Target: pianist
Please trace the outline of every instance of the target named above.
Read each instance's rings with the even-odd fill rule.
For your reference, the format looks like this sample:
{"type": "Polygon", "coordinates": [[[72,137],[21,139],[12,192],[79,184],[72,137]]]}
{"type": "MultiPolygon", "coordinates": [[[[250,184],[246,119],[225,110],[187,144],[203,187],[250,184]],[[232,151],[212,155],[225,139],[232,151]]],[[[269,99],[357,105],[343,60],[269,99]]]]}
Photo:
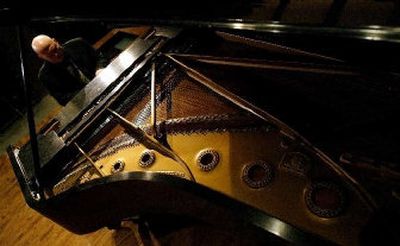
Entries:
{"type": "Polygon", "coordinates": [[[96,74],[105,66],[104,60],[88,42],[81,38],[77,38],[70,40],[63,44],[61,44],[56,40],[46,35],[41,34],[33,38],[31,45],[33,50],[41,60],[45,60],[39,72],[38,77],[47,89],[51,96],[55,98],[59,104],[64,105],[89,82],[93,79],[96,74]]]}

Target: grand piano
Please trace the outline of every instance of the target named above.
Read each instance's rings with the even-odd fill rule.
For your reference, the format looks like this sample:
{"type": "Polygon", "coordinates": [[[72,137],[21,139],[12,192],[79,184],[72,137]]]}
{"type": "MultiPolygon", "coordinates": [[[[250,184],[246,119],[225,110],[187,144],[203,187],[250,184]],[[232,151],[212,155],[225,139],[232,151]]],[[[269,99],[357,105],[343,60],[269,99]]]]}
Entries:
{"type": "MultiPolygon", "coordinates": [[[[400,111],[400,68],[398,62],[400,32],[395,19],[360,14],[359,23],[369,25],[346,26],[349,20],[346,6],[353,1],[338,1],[314,5],[316,9],[299,21],[299,13],[312,5],[294,6],[288,1],[279,1],[273,9],[267,2],[249,1],[223,1],[217,4],[139,4],[134,10],[118,7],[101,6],[95,9],[76,8],[72,3],[63,9],[35,6],[30,16],[20,16],[18,7],[2,11],[20,27],[53,23],[104,22],[115,29],[112,33],[97,43],[97,47],[110,55],[110,64],[48,122],[36,131],[34,119],[30,116],[31,140],[22,146],[9,146],[8,153],[27,204],[33,209],[70,231],[79,234],[90,233],[103,227],[116,228],[124,221],[137,223],[161,243],[179,245],[189,244],[181,238],[196,238],[197,224],[207,229],[208,240],[199,240],[198,245],[222,244],[247,245],[283,244],[318,245],[334,244],[351,245],[399,244],[400,182],[399,120],[397,116],[400,111]],[[183,228],[196,228],[186,235],[177,238],[172,236],[183,228]]],[[[381,13],[391,16],[399,9],[380,8],[381,13]]]]}

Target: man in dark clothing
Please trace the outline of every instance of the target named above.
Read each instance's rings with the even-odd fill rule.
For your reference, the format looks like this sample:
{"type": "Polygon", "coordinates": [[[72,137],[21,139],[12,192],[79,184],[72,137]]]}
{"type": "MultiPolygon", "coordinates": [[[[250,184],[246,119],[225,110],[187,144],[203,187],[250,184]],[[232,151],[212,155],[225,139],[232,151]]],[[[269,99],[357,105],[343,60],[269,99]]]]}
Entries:
{"type": "Polygon", "coordinates": [[[71,99],[89,82],[95,77],[101,67],[105,65],[104,60],[100,59],[95,49],[87,42],[81,38],[75,38],[61,45],[56,40],[45,35],[37,35],[32,41],[32,48],[39,58],[43,59],[44,63],[41,68],[38,76],[40,81],[43,82],[50,94],[57,100],[59,104],[64,105],[71,99]]]}

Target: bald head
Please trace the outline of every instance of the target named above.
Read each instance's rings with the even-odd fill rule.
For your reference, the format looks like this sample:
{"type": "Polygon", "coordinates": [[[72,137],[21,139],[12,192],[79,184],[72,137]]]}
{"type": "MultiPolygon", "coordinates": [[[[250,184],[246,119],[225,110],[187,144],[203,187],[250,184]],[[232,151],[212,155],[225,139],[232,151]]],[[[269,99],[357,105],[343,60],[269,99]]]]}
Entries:
{"type": "Polygon", "coordinates": [[[38,54],[39,53],[43,52],[43,50],[47,48],[52,42],[52,40],[49,36],[42,34],[33,38],[31,45],[34,52],[38,54]]]}
{"type": "Polygon", "coordinates": [[[42,34],[39,35],[33,38],[31,45],[33,50],[38,56],[38,57],[51,63],[61,63],[64,57],[63,54],[63,49],[61,45],[54,39],[49,37],[49,36],[42,34]]]}

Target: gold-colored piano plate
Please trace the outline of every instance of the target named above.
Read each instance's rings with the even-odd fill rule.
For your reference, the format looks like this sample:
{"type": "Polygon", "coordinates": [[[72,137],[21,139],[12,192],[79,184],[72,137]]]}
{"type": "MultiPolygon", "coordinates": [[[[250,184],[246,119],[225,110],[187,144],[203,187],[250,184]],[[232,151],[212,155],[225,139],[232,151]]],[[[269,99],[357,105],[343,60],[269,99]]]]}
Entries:
{"type": "MultiPolygon", "coordinates": [[[[282,168],[280,164],[287,149],[280,147],[279,141],[279,132],[249,131],[251,132],[228,132],[218,133],[214,132],[185,135],[168,135],[168,142],[173,150],[188,164],[195,177],[197,182],[252,206],[305,230],[315,233],[341,244],[350,245],[356,245],[361,228],[366,222],[370,215],[367,209],[355,194],[349,194],[349,202],[343,213],[336,218],[320,218],[309,211],[305,202],[305,189],[315,177],[296,175],[282,168]],[[260,160],[267,162],[274,171],[273,180],[264,187],[258,189],[250,188],[242,179],[242,173],[245,165],[260,160]],[[207,172],[201,170],[197,163],[196,158],[201,150],[212,149],[219,153],[219,164],[212,170],[207,172]]],[[[146,169],[139,166],[139,159],[145,148],[139,144],[119,151],[96,162],[106,175],[111,175],[112,165],[119,160],[125,163],[124,172],[139,171],[171,171],[184,173],[184,169],[174,161],[155,152],[155,163],[146,169]]],[[[330,175],[334,178],[335,175],[321,163],[314,160],[313,168],[320,169],[322,173],[330,175]]]]}

